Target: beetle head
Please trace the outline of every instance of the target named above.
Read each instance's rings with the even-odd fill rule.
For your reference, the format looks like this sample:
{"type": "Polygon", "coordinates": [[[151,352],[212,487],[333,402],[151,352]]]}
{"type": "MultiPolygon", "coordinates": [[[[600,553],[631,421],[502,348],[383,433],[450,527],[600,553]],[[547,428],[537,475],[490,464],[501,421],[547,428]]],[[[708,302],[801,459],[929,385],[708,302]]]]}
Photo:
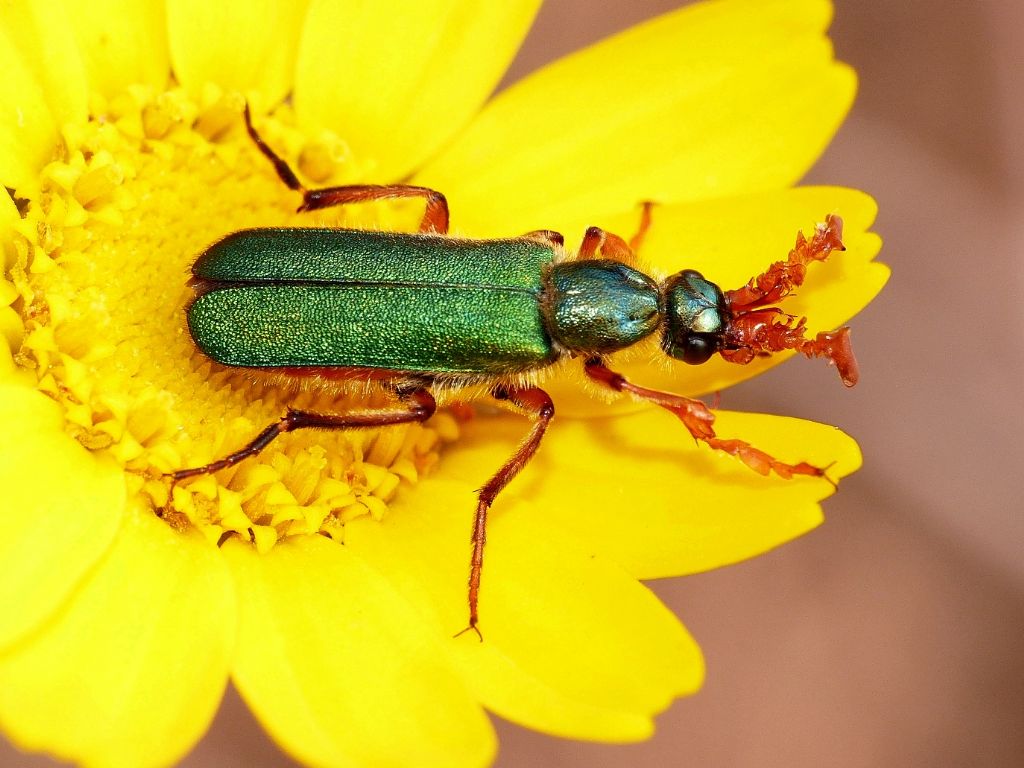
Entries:
{"type": "Polygon", "coordinates": [[[685,270],[667,279],[662,288],[665,304],[666,321],[662,343],[663,348],[668,355],[690,364],[701,364],[707,361],[713,354],[722,350],[725,340],[729,312],[723,291],[694,270],[685,270]]]}
{"type": "Polygon", "coordinates": [[[669,356],[691,364],[703,364],[716,353],[731,363],[746,364],[756,358],[785,350],[797,351],[809,357],[823,357],[836,366],[845,386],[853,386],[858,380],[858,367],[851,347],[849,327],[818,333],[814,338],[806,339],[806,318],[796,318],[775,305],[803,283],[807,265],[814,261],[823,261],[834,251],[845,250],[841,241],[842,222],[838,216],[828,216],[823,224],[818,225],[810,241],[801,234],[787,260],[773,263],[764,273],[753,278],[744,286],[736,290],[724,291],[694,270],[685,270],[670,277],[660,286],[665,316],[662,347],[669,356]]]}

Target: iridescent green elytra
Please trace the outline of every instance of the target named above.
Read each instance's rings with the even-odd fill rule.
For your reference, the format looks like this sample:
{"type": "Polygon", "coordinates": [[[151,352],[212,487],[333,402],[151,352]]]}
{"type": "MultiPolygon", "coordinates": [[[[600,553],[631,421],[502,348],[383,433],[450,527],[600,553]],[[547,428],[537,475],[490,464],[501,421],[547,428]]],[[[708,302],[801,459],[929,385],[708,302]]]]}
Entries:
{"type": "Polygon", "coordinates": [[[222,364],[245,367],[337,366],[424,372],[465,372],[492,373],[546,366],[555,356],[538,310],[542,271],[555,257],[551,247],[525,240],[471,241],[432,236],[331,229],[260,229],[234,233],[211,247],[195,264],[194,275],[207,287],[188,312],[189,328],[199,348],[222,364]]]}

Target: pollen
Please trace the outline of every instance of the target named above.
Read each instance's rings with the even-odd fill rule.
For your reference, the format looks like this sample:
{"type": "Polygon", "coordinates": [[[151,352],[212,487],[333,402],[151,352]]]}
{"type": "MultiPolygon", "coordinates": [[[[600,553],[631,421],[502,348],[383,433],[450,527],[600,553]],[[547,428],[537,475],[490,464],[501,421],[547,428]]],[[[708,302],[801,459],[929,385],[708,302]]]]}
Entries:
{"type": "MultiPolygon", "coordinates": [[[[176,528],[196,527],[213,541],[238,533],[263,551],[287,536],[320,532],[343,541],[345,523],[366,514],[380,520],[401,483],[413,483],[437,460],[440,447],[457,436],[459,426],[451,414],[439,413],[428,423],[373,430],[293,433],[283,436],[257,456],[228,469],[172,485],[165,473],[206,464],[242,447],[291,407],[327,413],[386,402],[384,394],[326,392],[316,387],[290,389],[214,363],[197,352],[184,323],[191,263],[207,247],[230,232],[249,227],[346,225],[401,228],[404,210],[380,205],[314,215],[294,213],[300,199],[282,184],[244,131],[242,97],[211,88],[195,99],[177,90],[132,89],[117,98],[92,104],[90,122],[65,128],[56,158],[44,169],[37,199],[24,200],[12,193],[22,215],[4,253],[0,330],[15,349],[15,362],[38,388],[63,407],[67,432],[89,450],[123,467],[128,493],[176,528]]],[[[260,121],[260,131],[314,183],[346,183],[361,173],[343,141],[335,136],[305,137],[296,127],[287,107],[260,121]]]]}

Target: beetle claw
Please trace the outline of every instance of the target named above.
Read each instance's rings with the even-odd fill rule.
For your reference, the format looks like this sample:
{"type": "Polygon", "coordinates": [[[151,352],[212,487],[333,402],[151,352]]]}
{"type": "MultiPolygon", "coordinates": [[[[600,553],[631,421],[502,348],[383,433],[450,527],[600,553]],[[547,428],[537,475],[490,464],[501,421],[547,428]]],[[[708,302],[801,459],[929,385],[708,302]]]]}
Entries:
{"type": "Polygon", "coordinates": [[[453,635],[453,638],[457,638],[470,631],[474,632],[477,635],[479,642],[483,643],[483,637],[481,632],[475,622],[471,622],[468,626],[453,635]]]}

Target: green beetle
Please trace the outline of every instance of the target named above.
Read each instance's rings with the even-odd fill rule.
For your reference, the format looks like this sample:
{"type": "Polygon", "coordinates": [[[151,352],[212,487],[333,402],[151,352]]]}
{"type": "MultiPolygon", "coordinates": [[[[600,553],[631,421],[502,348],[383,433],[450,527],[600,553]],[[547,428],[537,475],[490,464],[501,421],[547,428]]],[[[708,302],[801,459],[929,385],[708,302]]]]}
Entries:
{"type": "Polygon", "coordinates": [[[246,108],[246,126],[257,147],[272,162],[283,182],[304,196],[300,211],[379,199],[420,196],[426,205],[419,234],[318,228],[254,229],[232,233],[206,250],[195,263],[191,282],[197,294],[187,311],[188,328],[199,350],[222,365],[274,372],[292,379],[371,382],[394,393],[394,408],[327,414],[291,409],[242,449],[208,465],[171,472],[172,481],[220,470],[258,453],[279,435],[302,428],[337,429],[386,426],[427,420],[436,410],[434,392],[441,388],[448,396],[483,391],[533,417],[528,437],[480,490],[474,524],[468,599],[470,629],[476,632],[487,513],[496,496],[531,459],[555,411],[550,397],[537,385],[544,369],[567,357],[581,358],[587,376],[602,386],[649,401],[676,414],[694,438],[737,457],[761,474],[824,476],[821,467],[781,462],[743,441],[716,437],[711,410],[701,401],[637,386],[607,367],[605,356],[653,337],[667,356],[700,365],[716,354],[741,365],[763,354],[789,349],[833,361],[848,387],[856,383],[857,370],[846,327],[805,339],[804,324],[773,306],[803,281],[807,264],[842,249],[840,219],[830,215],[808,242],[801,234],[789,255],[736,291],[724,291],[691,269],[658,282],[632,265],[633,255],[651,222],[651,204],[645,204],[640,229],[630,242],[592,226],[575,254],[567,252],[560,234],[544,230],[509,239],[475,240],[448,236],[448,207],[442,193],[410,185],[357,185],[308,190],[256,132],[246,108]]]}

